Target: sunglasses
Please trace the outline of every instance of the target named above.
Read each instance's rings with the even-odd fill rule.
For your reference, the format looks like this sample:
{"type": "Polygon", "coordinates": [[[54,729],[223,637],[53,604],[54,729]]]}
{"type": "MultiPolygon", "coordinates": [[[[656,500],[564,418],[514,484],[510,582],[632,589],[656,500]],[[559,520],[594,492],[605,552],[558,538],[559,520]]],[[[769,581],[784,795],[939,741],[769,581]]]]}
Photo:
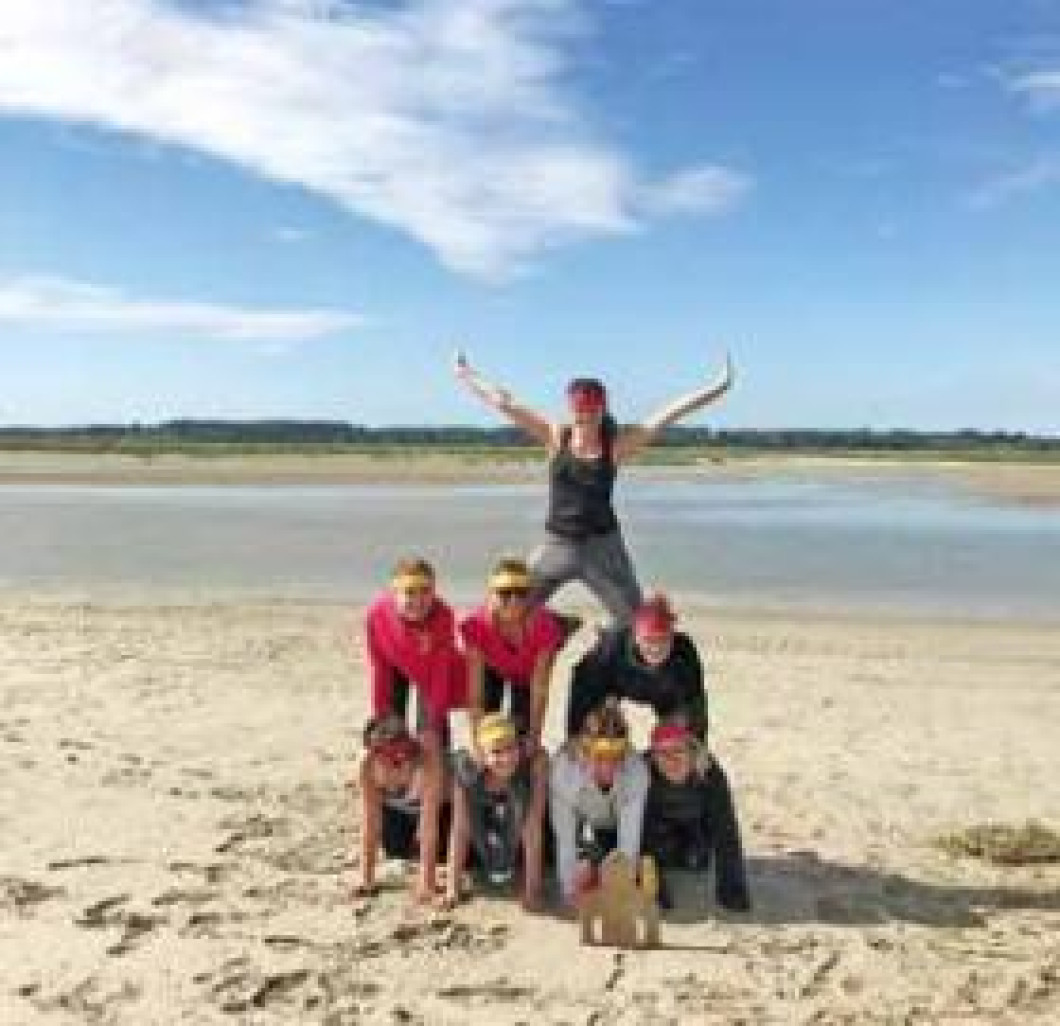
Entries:
{"type": "Polygon", "coordinates": [[[529,590],[525,588],[502,588],[494,590],[494,594],[502,601],[524,601],[529,594],[529,590]]]}

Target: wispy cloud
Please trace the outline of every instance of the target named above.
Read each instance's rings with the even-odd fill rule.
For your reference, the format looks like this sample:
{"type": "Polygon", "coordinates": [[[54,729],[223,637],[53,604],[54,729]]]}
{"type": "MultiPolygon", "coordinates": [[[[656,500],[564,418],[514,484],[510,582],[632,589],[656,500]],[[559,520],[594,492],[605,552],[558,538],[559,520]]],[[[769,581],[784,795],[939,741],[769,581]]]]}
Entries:
{"type": "Polygon", "coordinates": [[[1038,157],[1025,166],[995,177],[982,184],[969,194],[968,203],[973,209],[982,210],[992,209],[1025,195],[1060,184],[1060,157],[1054,156],[1038,157]]]}
{"type": "Polygon", "coordinates": [[[362,318],[348,312],[319,309],[296,310],[254,309],[195,302],[182,302],[131,298],[115,288],[50,276],[22,276],[0,280],[0,322],[49,329],[62,329],[80,332],[129,332],[167,334],[229,341],[287,342],[312,339],[344,331],[362,324],[362,318]]]}
{"type": "Polygon", "coordinates": [[[747,188],[736,171],[708,165],[678,169],[672,181],[643,182],[628,156],[602,142],[581,116],[565,59],[570,41],[587,24],[588,0],[415,0],[379,8],[327,0],[252,0],[217,8],[214,17],[162,0],[5,0],[0,6],[0,111],[95,125],[189,148],[241,164],[259,175],[325,195],[352,212],[406,232],[432,249],[451,268],[488,277],[504,273],[546,247],[581,237],[631,231],[650,215],[666,212],[716,214],[729,208],[747,188]],[[684,197],[671,205],[652,200],[669,193],[684,197]]]}
{"type": "Polygon", "coordinates": [[[1017,94],[1026,98],[1036,109],[1047,110],[1060,108],[1060,69],[1031,71],[1011,78],[1008,82],[1009,89],[1017,94]]]}

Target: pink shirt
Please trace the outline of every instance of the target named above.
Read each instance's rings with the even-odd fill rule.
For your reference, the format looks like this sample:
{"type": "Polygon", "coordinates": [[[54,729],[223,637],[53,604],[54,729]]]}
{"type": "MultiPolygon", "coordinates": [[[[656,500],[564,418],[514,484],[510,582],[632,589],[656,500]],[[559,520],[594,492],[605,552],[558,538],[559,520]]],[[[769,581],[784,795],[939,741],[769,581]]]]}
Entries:
{"type": "Polygon", "coordinates": [[[430,726],[437,727],[442,724],[449,710],[465,705],[467,689],[466,662],[457,647],[454,615],[450,607],[440,599],[436,599],[426,620],[420,624],[409,623],[398,614],[391,594],[387,591],[373,602],[366,613],[367,652],[370,666],[371,703],[373,715],[380,715],[390,710],[392,685],[395,672],[406,678],[419,690],[429,712],[430,726]]]}
{"type": "Polygon", "coordinates": [[[563,634],[559,619],[546,607],[538,607],[529,613],[521,642],[514,644],[502,635],[485,607],[481,605],[461,620],[459,629],[467,649],[474,649],[481,653],[484,662],[504,679],[514,684],[529,686],[535,665],[542,653],[554,653],[562,644],[563,634]]]}

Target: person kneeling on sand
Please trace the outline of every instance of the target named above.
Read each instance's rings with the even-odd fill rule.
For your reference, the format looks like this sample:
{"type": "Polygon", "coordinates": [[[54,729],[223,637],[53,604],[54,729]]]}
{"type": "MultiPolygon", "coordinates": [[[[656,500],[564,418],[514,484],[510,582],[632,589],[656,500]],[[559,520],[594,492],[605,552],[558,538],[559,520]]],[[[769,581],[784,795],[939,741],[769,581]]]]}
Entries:
{"type": "MultiPolygon", "coordinates": [[[[703,768],[694,734],[682,718],[659,721],[651,735],[650,778],[642,832],[642,851],[653,858],[659,870],[681,870],[707,874],[712,860],[715,867],[715,890],[717,902],[728,910],[747,911],[751,905],[736,814],[727,781],[718,764],[711,758],[703,768]]],[[[665,875],[660,876],[658,896],[659,904],[666,909],[671,903],[665,875]]]]}
{"type": "Polygon", "coordinates": [[[542,878],[542,832],[547,782],[547,756],[543,749],[526,752],[520,743],[515,724],[503,714],[493,713],[483,716],[477,723],[475,753],[459,751],[454,758],[453,812],[446,903],[453,906],[460,900],[462,873],[471,851],[473,864],[487,887],[502,887],[512,882],[521,861],[523,908],[532,912],[540,906],[542,878]]]}
{"type": "Polygon", "coordinates": [[[550,776],[550,812],[555,839],[557,870],[564,900],[569,905],[577,905],[582,896],[599,884],[599,867],[609,853],[617,848],[636,866],[640,850],[643,813],[648,787],[648,771],[643,758],[631,749],[627,725],[616,702],[609,701],[586,716],[578,736],[569,740],[553,759],[550,776]]]}
{"type": "Polygon", "coordinates": [[[436,864],[445,858],[451,810],[449,804],[443,804],[446,793],[446,775],[440,750],[436,743],[426,743],[410,734],[401,718],[391,714],[369,721],[364,732],[364,751],[357,778],[361,802],[361,834],[360,877],[354,893],[362,897],[376,891],[376,865],[380,844],[386,857],[420,862],[415,895],[421,903],[436,901],[437,893],[436,864]]]}
{"type": "Polygon", "coordinates": [[[365,633],[371,688],[371,714],[378,717],[392,712],[406,719],[410,688],[416,691],[416,716],[410,729],[416,732],[431,731],[444,748],[449,740],[449,711],[466,703],[467,676],[466,663],[457,643],[455,618],[451,607],[437,594],[434,568],[420,557],[400,561],[393,572],[389,588],[370,605],[366,616],[365,633]]]}

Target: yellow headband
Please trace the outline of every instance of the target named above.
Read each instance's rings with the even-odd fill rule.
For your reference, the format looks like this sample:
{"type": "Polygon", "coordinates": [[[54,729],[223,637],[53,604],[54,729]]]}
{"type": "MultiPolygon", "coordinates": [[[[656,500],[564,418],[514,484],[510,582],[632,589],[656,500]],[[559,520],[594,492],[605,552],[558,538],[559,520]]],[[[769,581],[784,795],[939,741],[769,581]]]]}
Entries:
{"type": "Polygon", "coordinates": [[[591,737],[584,740],[584,750],[589,757],[608,758],[618,760],[624,757],[628,749],[628,740],[624,738],[600,737],[591,737]]]}
{"type": "Polygon", "coordinates": [[[502,714],[495,713],[484,716],[480,721],[476,731],[476,738],[481,748],[488,749],[502,742],[514,741],[517,735],[514,725],[510,719],[502,714]]]}
{"type": "Polygon", "coordinates": [[[434,578],[421,571],[404,571],[395,575],[391,581],[392,588],[403,591],[430,588],[434,587],[434,578]]]}
{"type": "Polygon", "coordinates": [[[489,588],[494,591],[510,589],[523,590],[530,589],[531,579],[528,573],[510,570],[503,570],[492,575],[489,580],[489,588]]]}

